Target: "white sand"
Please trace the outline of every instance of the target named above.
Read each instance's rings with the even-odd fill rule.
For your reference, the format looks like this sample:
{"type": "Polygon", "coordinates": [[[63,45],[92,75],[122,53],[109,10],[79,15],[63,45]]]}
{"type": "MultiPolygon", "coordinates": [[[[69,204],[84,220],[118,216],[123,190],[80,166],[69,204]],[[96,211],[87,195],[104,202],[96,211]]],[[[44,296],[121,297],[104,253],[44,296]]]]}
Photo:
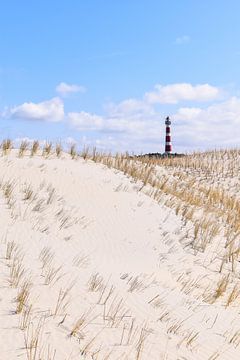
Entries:
{"type": "Polygon", "coordinates": [[[0,178],[1,182],[0,201],[1,260],[0,265],[0,360],[28,359],[51,360],[55,351],[55,360],[84,359],[137,359],[170,360],[239,359],[240,318],[237,306],[226,307],[219,301],[213,304],[204,301],[205,288],[220,275],[203,266],[206,254],[195,254],[184,247],[183,240],[187,235],[189,228],[173,210],[158,203],[143,193],[138,191],[140,187],[121,173],[89,161],[65,159],[45,159],[40,156],[19,158],[13,150],[9,156],[0,158],[0,178]],[[31,282],[30,295],[24,310],[32,304],[29,320],[24,330],[19,327],[23,314],[16,314],[16,297],[25,279],[31,282]],[[9,282],[14,257],[20,262],[24,272],[17,286],[13,287],[9,282]],[[27,347],[39,323],[41,328],[36,356],[27,347]],[[53,256],[42,270],[41,252],[46,247],[53,256]],[[61,289],[67,292],[55,315],[58,296],[61,289]],[[33,191],[31,198],[24,201],[24,190],[29,185],[33,191]],[[8,197],[5,190],[8,180],[13,184],[13,193],[8,197]],[[16,244],[10,259],[6,259],[7,250],[12,242],[16,244]],[[74,326],[79,319],[83,319],[78,328],[71,336],[74,326]],[[53,278],[48,280],[49,271],[53,278]],[[54,277],[53,270],[58,270],[54,277]]]}

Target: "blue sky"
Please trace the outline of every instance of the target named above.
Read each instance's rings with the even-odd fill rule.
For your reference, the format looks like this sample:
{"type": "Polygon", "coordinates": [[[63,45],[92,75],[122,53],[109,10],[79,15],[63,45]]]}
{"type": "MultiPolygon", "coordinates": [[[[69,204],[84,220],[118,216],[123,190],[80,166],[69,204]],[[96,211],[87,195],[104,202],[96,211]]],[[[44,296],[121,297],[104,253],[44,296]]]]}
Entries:
{"type": "Polygon", "coordinates": [[[169,114],[173,120],[172,131],[173,151],[190,151],[202,149],[237,146],[240,141],[240,42],[240,27],[239,22],[240,2],[236,0],[203,0],[199,1],[191,0],[127,0],[117,1],[81,0],[21,1],[13,0],[1,4],[0,23],[1,40],[0,47],[0,138],[12,137],[16,142],[23,138],[57,141],[61,139],[63,143],[76,142],[80,148],[84,145],[96,146],[100,149],[116,151],[155,152],[164,150],[164,117],[169,114]]]}

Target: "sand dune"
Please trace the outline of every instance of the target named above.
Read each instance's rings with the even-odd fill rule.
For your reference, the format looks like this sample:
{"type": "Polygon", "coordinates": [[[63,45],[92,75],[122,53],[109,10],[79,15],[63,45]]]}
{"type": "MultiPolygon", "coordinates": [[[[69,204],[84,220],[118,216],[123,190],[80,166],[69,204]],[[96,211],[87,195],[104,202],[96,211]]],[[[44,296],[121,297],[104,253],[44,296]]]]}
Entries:
{"type": "MultiPolygon", "coordinates": [[[[205,188],[218,189],[219,185],[231,197],[237,196],[239,183],[234,172],[228,176],[220,168],[213,184],[211,171],[207,177],[206,169],[182,164],[152,164],[154,177],[162,182],[168,176],[168,189],[165,185],[159,190],[162,194],[155,193],[153,181],[148,181],[145,185],[117,169],[109,168],[103,164],[80,158],[73,160],[66,154],[59,157],[45,158],[39,155],[18,157],[17,151],[13,150],[9,155],[0,157],[1,258],[0,270],[0,360],[25,359],[29,360],[76,359],[170,359],[238,359],[240,338],[238,260],[236,255],[233,272],[231,261],[223,260],[222,250],[227,237],[225,231],[229,225],[216,198],[206,214],[204,207],[209,198],[209,192],[204,199],[205,188]],[[212,219],[205,228],[201,225],[196,235],[196,224],[207,214],[212,219]],[[199,205],[185,199],[189,190],[199,197],[199,205]],[[219,223],[219,229],[213,233],[213,226],[219,223]],[[188,212],[194,207],[196,218],[188,212]],[[175,188],[174,183],[178,178],[179,186],[175,188]],[[206,243],[203,248],[203,238],[206,243]]],[[[202,156],[202,164],[210,164],[211,155],[202,156]]],[[[238,211],[235,204],[232,211],[238,211]]]]}

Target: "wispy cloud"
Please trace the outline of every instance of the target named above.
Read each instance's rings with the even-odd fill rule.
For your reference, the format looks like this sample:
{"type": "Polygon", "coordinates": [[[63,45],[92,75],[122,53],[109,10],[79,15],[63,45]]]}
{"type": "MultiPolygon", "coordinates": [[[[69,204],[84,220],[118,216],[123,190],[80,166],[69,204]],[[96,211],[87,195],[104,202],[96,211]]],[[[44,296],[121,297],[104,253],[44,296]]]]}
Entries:
{"type": "Polygon", "coordinates": [[[135,115],[137,114],[142,115],[143,113],[147,115],[153,114],[154,112],[152,105],[143,100],[133,99],[135,98],[131,98],[124,100],[121,102],[116,104],[114,103],[110,103],[106,105],[105,104],[105,109],[110,116],[114,117],[123,115],[124,116],[133,114],[135,115]]]}
{"type": "Polygon", "coordinates": [[[190,36],[188,35],[182,35],[184,36],[180,36],[175,39],[175,44],[180,45],[189,43],[191,40],[190,36]]]}
{"type": "Polygon", "coordinates": [[[63,96],[65,96],[69,94],[74,93],[80,92],[82,93],[86,92],[86,88],[84,86],[80,85],[72,84],[68,84],[64,82],[62,82],[56,86],[56,92],[63,96]]]}

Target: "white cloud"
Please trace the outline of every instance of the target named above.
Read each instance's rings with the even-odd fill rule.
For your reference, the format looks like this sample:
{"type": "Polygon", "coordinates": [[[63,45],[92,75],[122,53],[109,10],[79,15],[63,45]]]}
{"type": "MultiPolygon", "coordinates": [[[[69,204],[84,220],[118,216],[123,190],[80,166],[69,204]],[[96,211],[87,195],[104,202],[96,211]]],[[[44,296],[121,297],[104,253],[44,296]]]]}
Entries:
{"type": "MultiPolygon", "coordinates": [[[[223,102],[211,105],[205,109],[197,108],[180,108],[174,116],[176,120],[186,120],[196,121],[196,120],[204,122],[207,124],[212,123],[224,124],[226,125],[235,123],[240,125],[240,98],[235,97],[231,97],[231,98],[223,102]]],[[[240,129],[239,132],[240,135],[240,129]]]]}
{"type": "Polygon", "coordinates": [[[191,120],[196,117],[200,114],[201,114],[202,110],[201,108],[187,107],[183,107],[185,108],[179,108],[177,112],[174,117],[177,120],[191,120]]]}
{"type": "Polygon", "coordinates": [[[56,86],[56,90],[60,95],[65,96],[71,93],[74,93],[79,92],[84,93],[86,90],[87,89],[83,86],[72,84],[68,84],[64,82],[62,82],[56,86]]]}
{"type": "MultiPolygon", "coordinates": [[[[75,113],[68,118],[72,126],[81,131],[85,135],[91,133],[89,140],[92,144],[98,147],[118,151],[133,150],[137,152],[164,152],[165,129],[164,120],[165,114],[161,113],[148,114],[144,112],[140,115],[138,106],[135,114],[132,109],[122,107],[123,102],[119,104],[121,111],[116,111],[114,118],[109,114],[102,116],[86,113],[75,113]],[[124,114],[123,108],[127,111],[124,114]]],[[[240,98],[232,97],[226,101],[213,104],[205,108],[195,107],[182,107],[177,110],[175,114],[171,116],[172,120],[172,133],[173,151],[197,150],[211,148],[237,146],[240,142],[240,102],[240,98]]],[[[119,110],[118,105],[115,106],[119,110]]]]}
{"type": "Polygon", "coordinates": [[[173,117],[173,130],[179,143],[180,141],[187,147],[207,149],[208,148],[235,146],[239,146],[240,140],[240,98],[233,97],[223,102],[211,105],[205,109],[195,108],[180,108],[173,117]]]}
{"type": "Polygon", "coordinates": [[[23,105],[16,106],[7,110],[4,115],[11,118],[15,118],[31,120],[38,120],[56,122],[62,121],[64,118],[64,105],[61,99],[56,97],[49,100],[38,103],[28,102],[21,104],[23,105]]]}
{"type": "MultiPolygon", "coordinates": [[[[25,103],[7,111],[8,117],[39,120],[59,121],[65,119],[72,128],[79,131],[78,144],[98,147],[102,149],[116,151],[155,152],[164,152],[165,129],[164,120],[167,114],[166,109],[170,110],[170,116],[172,120],[172,133],[173,151],[196,150],[211,148],[237,146],[240,142],[240,97],[232,97],[225,100],[200,106],[198,102],[218,98],[221,91],[217,88],[207,84],[192,86],[194,85],[182,83],[164,86],[158,85],[153,92],[145,94],[142,99],[129,98],[119,103],[111,103],[105,106],[105,111],[103,115],[86,112],[71,112],[64,116],[64,107],[62,99],[56,98],[39,103],[25,103]],[[181,101],[193,100],[193,107],[185,105],[171,108],[168,104],[176,104],[181,101]],[[155,103],[165,104],[158,107],[154,106],[155,103]],[[175,112],[171,117],[171,110],[175,112]]],[[[72,138],[65,138],[64,144],[77,142],[72,138]]],[[[72,132],[69,133],[75,137],[76,133],[72,132]]]]}
{"type": "Polygon", "coordinates": [[[175,41],[176,44],[181,45],[181,44],[185,44],[189,43],[191,39],[190,36],[186,35],[182,35],[184,36],[177,37],[175,41]]]}
{"type": "Polygon", "coordinates": [[[122,115],[113,117],[105,116],[101,116],[85,112],[80,112],[78,113],[69,113],[67,117],[71,125],[75,128],[80,131],[97,131],[103,133],[133,134],[138,135],[150,133],[153,126],[151,118],[140,119],[138,114],[129,116],[124,116],[122,115]]]}
{"type": "Polygon", "coordinates": [[[95,130],[99,130],[102,128],[103,124],[103,118],[100,116],[82,111],[83,112],[70,112],[68,115],[68,119],[73,126],[77,129],[81,131],[82,130],[91,130],[91,131],[95,130]]]}
{"type": "Polygon", "coordinates": [[[178,83],[164,86],[158,84],[155,86],[155,90],[151,92],[147,92],[145,95],[145,99],[148,103],[155,104],[153,103],[170,104],[176,104],[182,101],[192,101],[201,102],[213,100],[219,97],[221,93],[220,89],[216,87],[212,86],[208,84],[194,85],[187,83],[178,83]]]}

